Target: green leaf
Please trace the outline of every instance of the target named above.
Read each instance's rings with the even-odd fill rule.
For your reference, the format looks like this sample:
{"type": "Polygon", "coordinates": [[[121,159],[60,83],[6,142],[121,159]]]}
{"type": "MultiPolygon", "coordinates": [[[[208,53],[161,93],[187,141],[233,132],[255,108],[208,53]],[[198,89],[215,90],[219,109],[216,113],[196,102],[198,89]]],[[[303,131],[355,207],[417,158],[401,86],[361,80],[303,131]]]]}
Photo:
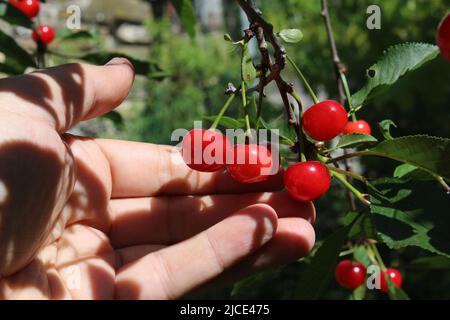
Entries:
{"type": "Polygon", "coordinates": [[[370,259],[367,253],[367,250],[365,246],[358,246],[355,250],[353,254],[354,259],[364,265],[366,268],[373,264],[373,263],[370,259]]]}
{"type": "Polygon", "coordinates": [[[242,80],[243,80],[247,83],[245,84],[251,85],[254,81],[256,78],[257,73],[250,55],[248,43],[247,43],[242,47],[241,68],[241,74],[242,80]]]}
{"type": "Polygon", "coordinates": [[[268,271],[262,272],[251,276],[247,278],[236,283],[233,288],[230,295],[234,298],[253,296],[258,296],[260,290],[270,285],[270,282],[272,282],[276,276],[276,271],[275,273],[273,269],[268,271]]]}
{"type": "Polygon", "coordinates": [[[279,138],[279,143],[284,145],[291,146],[295,145],[294,141],[288,137],[280,133],[278,129],[278,133],[274,132],[273,129],[270,128],[266,121],[261,118],[260,117],[259,123],[263,128],[272,132],[278,136],[279,138]]]}
{"type": "Polygon", "coordinates": [[[305,272],[301,276],[294,294],[294,299],[317,299],[325,288],[334,272],[335,267],[337,263],[341,249],[347,239],[347,236],[353,225],[347,225],[337,231],[327,238],[319,248],[312,259],[310,264],[306,268],[305,272]]]}
{"type": "MultiPolygon", "coordinates": [[[[376,238],[376,231],[372,220],[372,216],[368,213],[364,213],[353,225],[351,230],[349,231],[348,238],[353,240],[364,238],[376,238]]],[[[348,212],[344,218],[344,224],[347,225],[351,223],[355,220],[359,213],[353,212],[348,212]]]]}
{"type": "Polygon", "coordinates": [[[9,3],[0,3],[0,18],[5,21],[6,21],[11,24],[21,26],[30,29],[32,28],[32,21],[22,12],[13,6],[9,3]]]}
{"type": "MultiPolygon", "coordinates": [[[[229,129],[237,129],[244,128],[245,126],[245,119],[234,119],[230,117],[226,116],[224,116],[219,120],[219,125],[229,129]]],[[[214,116],[203,116],[202,119],[213,122],[217,119],[217,115],[214,116]]]]}
{"type": "Polygon", "coordinates": [[[102,118],[107,119],[113,122],[114,126],[119,130],[123,130],[125,128],[125,124],[122,116],[119,112],[115,111],[110,111],[112,112],[107,113],[102,116],[102,118]]]}
{"type": "Polygon", "coordinates": [[[407,179],[418,180],[435,180],[436,178],[431,175],[431,174],[412,165],[408,164],[403,164],[396,167],[396,168],[393,175],[395,178],[407,179]]]}
{"type": "Polygon", "coordinates": [[[409,268],[425,270],[450,270],[450,260],[448,257],[442,256],[431,256],[429,257],[425,257],[419,258],[411,262],[407,267],[409,268]]]}
{"type": "Polygon", "coordinates": [[[195,38],[196,34],[196,14],[193,6],[191,0],[171,0],[172,3],[176,10],[179,17],[180,17],[181,23],[186,32],[188,33],[191,38],[195,38]]]}
{"type": "Polygon", "coordinates": [[[448,139],[423,135],[418,135],[416,136],[407,136],[384,141],[364,153],[368,155],[375,155],[389,158],[415,166],[421,169],[442,177],[448,179],[450,178],[450,139],[448,139]]]}
{"type": "Polygon", "coordinates": [[[361,285],[352,292],[349,298],[349,300],[364,300],[366,292],[366,287],[365,285],[361,285]]]}
{"type": "Polygon", "coordinates": [[[277,33],[277,37],[278,35],[284,42],[289,43],[296,43],[300,42],[303,38],[303,34],[301,30],[297,29],[285,29],[277,33]]]}
{"type": "Polygon", "coordinates": [[[145,76],[152,77],[156,75],[155,79],[159,80],[163,79],[169,75],[163,71],[157,63],[144,61],[131,57],[125,54],[114,52],[96,52],[94,53],[90,53],[78,58],[78,59],[95,64],[100,65],[104,65],[112,59],[116,57],[120,57],[127,58],[133,65],[135,69],[136,74],[145,76]]]}
{"type": "Polygon", "coordinates": [[[99,34],[95,31],[91,30],[83,30],[74,32],[68,29],[64,29],[64,30],[59,36],[57,40],[63,42],[61,41],[81,40],[90,40],[95,39],[98,35],[99,34]]]}
{"type": "Polygon", "coordinates": [[[359,91],[352,96],[353,105],[358,106],[362,105],[368,97],[372,94],[375,89],[379,89],[393,84],[401,77],[412,71],[417,69],[427,62],[434,59],[439,55],[439,51],[438,47],[430,44],[418,43],[406,43],[391,47],[385,52],[383,57],[374,65],[367,70],[367,74],[368,80],[365,86],[359,91]]]}
{"type": "Polygon", "coordinates": [[[440,255],[450,256],[450,235],[448,231],[449,218],[445,210],[448,206],[449,197],[445,192],[441,192],[439,187],[429,182],[413,181],[406,181],[394,178],[384,178],[367,183],[371,204],[371,211],[379,240],[383,242],[391,249],[397,249],[412,246],[418,247],[440,255]],[[434,209],[429,209],[432,202],[434,209]]]}
{"type": "Polygon", "coordinates": [[[339,142],[334,149],[341,148],[353,148],[365,146],[378,142],[378,140],[374,137],[370,135],[362,134],[350,134],[342,137],[339,142]]]}
{"type": "Polygon", "coordinates": [[[0,43],[3,45],[0,47],[0,51],[7,57],[3,68],[6,70],[13,71],[15,75],[22,73],[29,67],[36,67],[36,64],[32,56],[20,46],[16,43],[14,39],[5,33],[0,30],[0,43]]]}
{"type": "Polygon", "coordinates": [[[391,300],[410,300],[409,296],[408,296],[404,290],[395,286],[390,279],[386,279],[388,280],[387,283],[389,291],[389,296],[391,300]]]}
{"type": "Polygon", "coordinates": [[[397,127],[395,123],[391,120],[383,120],[378,124],[380,131],[386,140],[390,140],[393,139],[393,138],[390,132],[391,127],[397,127]]]}

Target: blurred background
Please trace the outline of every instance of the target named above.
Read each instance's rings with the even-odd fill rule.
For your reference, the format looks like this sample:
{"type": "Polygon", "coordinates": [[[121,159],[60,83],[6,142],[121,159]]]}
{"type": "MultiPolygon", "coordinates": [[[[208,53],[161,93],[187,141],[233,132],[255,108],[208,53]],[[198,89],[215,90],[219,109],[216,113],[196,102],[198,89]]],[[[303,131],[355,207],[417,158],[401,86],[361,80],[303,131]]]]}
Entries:
{"type": "MultiPolygon", "coordinates": [[[[50,48],[59,54],[49,57],[49,64],[54,65],[67,62],[65,55],[80,55],[93,50],[106,50],[120,52],[139,59],[158,64],[166,76],[138,76],[132,93],[118,110],[121,117],[120,125],[107,119],[94,120],[76,127],[75,134],[169,144],[172,131],[177,128],[191,128],[194,121],[205,115],[216,115],[225,100],[224,93],[228,82],[240,83],[240,57],[235,48],[222,37],[228,32],[234,39],[239,39],[248,24],[234,1],[226,0],[193,0],[198,22],[195,38],[190,37],[183,29],[170,1],[156,0],[49,0],[43,7],[41,21],[55,26],[60,32],[64,32],[67,16],[66,7],[75,4],[81,8],[82,29],[90,31],[95,36],[89,39],[55,44],[50,48]]],[[[450,9],[450,0],[330,0],[330,10],[340,57],[349,69],[348,76],[352,92],[356,92],[365,82],[365,70],[376,62],[389,46],[404,42],[420,42],[435,43],[435,32],[439,22],[450,9]],[[375,4],[381,8],[381,30],[370,30],[366,27],[367,7],[375,4]]],[[[450,64],[439,57],[370,102],[359,115],[375,127],[383,119],[392,119],[397,125],[393,135],[423,134],[450,137],[450,64]]],[[[288,0],[281,1],[257,0],[258,4],[267,20],[275,24],[275,29],[298,28],[304,32],[304,39],[298,44],[287,46],[288,53],[300,65],[321,98],[337,98],[337,89],[325,31],[320,13],[320,1],[288,0]]],[[[414,299],[450,298],[450,273],[448,269],[434,270],[421,270],[409,266],[409,262],[424,254],[420,249],[409,248],[393,252],[382,247],[382,256],[393,266],[398,266],[405,274],[405,291],[414,299]]],[[[249,278],[236,287],[193,295],[192,298],[288,298],[302,267],[302,262],[249,278]]],[[[316,228],[319,241],[341,224],[341,217],[349,208],[343,190],[333,187],[331,192],[317,203],[318,218],[316,228]]],[[[391,176],[396,164],[370,157],[359,164],[368,176],[391,176]]],[[[263,118],[276,122],[283,113],[282,104],[274,89],[269,88],[263,118]]],[[[0,23],[0,29],[14,36],[22,46],[32,48],[34,44],[26,31],[20,28],[9,29],[8,25],[0,23]]],[[[350,295],[332,282],[323,298],[344,299],[350,295]]],[[[285,73],[287,79],[295,81],[295,74],[288,67],[285,73]]],[[[299,87],[306,105],[311,103],[306,93],[299,87]]],[[[368,298],[386,298],[374,292],[368,298]]]]}

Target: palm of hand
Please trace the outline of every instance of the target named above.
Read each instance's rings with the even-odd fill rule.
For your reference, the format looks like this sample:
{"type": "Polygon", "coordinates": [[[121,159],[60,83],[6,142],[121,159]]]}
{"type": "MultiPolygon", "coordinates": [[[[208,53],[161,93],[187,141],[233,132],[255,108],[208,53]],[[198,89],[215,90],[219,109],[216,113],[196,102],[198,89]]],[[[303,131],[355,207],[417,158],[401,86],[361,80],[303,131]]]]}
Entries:
{"type": "Polygon", "coordinates": [[[281,175],[273,177],[268,182],[251,186],[235,184],[226,173],[203,174],[190,171],[182,162],[178,151],[170,147],[128,142],[75,137],[63,133],[79,121],[95,117],[117,106],[126,96],[132,84],[133,74],[128,62],[116,59],[106,67],[70,65],[20,77],[0,81],[0,225],[0,298],[12,299],[29,298],[63,299],[164,298],[177,298],[199,287],[225,283],[262,269],[294,260],[308,252],[314,241],[314,233],[308,221],[314,220],[314,209],[311,204],[297,204],[282,192],[267,193],[261,191],[276,190],[281,186],[281,175]]]}

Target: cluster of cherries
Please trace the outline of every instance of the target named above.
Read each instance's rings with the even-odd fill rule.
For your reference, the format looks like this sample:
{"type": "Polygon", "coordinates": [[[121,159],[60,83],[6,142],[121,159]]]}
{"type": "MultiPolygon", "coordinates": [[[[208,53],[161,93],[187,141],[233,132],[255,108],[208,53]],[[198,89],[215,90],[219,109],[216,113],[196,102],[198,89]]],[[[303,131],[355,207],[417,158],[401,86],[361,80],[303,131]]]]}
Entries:
{"type": "MultiPolygon", "coordinates": [[[[39,15],[41,5],[39,0],[9,0],[10,4],[23,13],[30,19],[34,18],[39,15]]],[[[55,31],[53,27],[48,25],[39,25],[33,33],[32,36],[36,43],[40,43],[46,46],[54,40],[55,36],[55,31]]]]}
{"type": "MultiPolygon", "coordinates": [[[[336,281],[344,288],[353,290],[359,287],[365,283],[366,275],[366,268],[360,263],[356,261],[346,260],[342,260],[337,266],[335,272],[336,281]]],[[[390,280],[396,287],[401,288],[403,280],[401,273],[397,269],[393,268],[387,268],[383,273],[383,275],[380,279],[380,290],[385,293],[389,293],[388,292],[387,276],[390,280]]]]}
{"type": "MultiPolygon", "coordinates": [[[[268,179],[269,175],[261,174],[266,170],[270,171],[273,164],[271,156],[271,150],[265,146],[256,144],[250,144],[236,145],[232,148],[234,161],[226,162],[227,154],[231,147],[224,135],[215,131],[194,129],[184,137],[182,145],[182,154],[187,165],[194,170],[204,172],[214,172],[222,169],[225,165],[232,178],[241,183],[251,183],[260,182],[268,179]],[[193,162],[196,151],[202,155],[209,147],[216,161],[207,161],[203,158],[193,162]],[[216,155],[214,150],[221,150],[221,155],[216,155]],[[201,139],[194,139],[195,135],[201,139]],[[236,160],[241,155],[240,161],[236,160]],[[202,143],[194,143],[198,141],[202,143]]],[[[348,122],[348,114],[342,105],[335,101],[327,100],[318,103],[309,108],[302,117],[302,125],[305,132],[313,139],[317,141],[328,141],[341,134],[350,134],[354,133],[371,134],[371,129],[368,123],[364,121],[348,122]]],[[[331,177],[327,168],[324,164],[318,161],[304,161],[288,167],[284,175],[284,184],[287,191],[293,198],[299,201],[313,201],[319,198],[327,192],[331,183],[331,177]]]]}

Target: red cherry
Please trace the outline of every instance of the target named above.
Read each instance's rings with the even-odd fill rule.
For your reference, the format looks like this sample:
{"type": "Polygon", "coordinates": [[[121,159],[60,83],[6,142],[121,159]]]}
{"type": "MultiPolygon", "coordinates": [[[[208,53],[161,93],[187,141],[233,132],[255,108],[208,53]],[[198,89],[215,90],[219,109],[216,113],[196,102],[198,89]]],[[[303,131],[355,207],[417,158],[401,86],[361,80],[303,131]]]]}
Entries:
{"type": "Polygon", "coordinates": [[[355,133],[360,134],[364,134],[371,135],[371,128],[369,124],[365,121],[364,120],[360,120],[358,121],[352,122],[348,122],[345,128],[344,129],[343,134],[346,135],[355,133]]]}
{"type": "Polygon", "coordinates": [[[289,194],[297,200],[304,202],[313,201],[319,198],[327,192],[330,187],[331,181],[331,177],[326,166],[320,162],[316,161],[309,161],[296,164],[289,167],[287,169],[284,176],[284,184],[289,194]]]}
{"type": "Polygon", "coordinates": [[[227,164],[227,169],[234,180],[243,183],[252,183],[261,182],[267,180],[271,174],[273,167],[273,161],[271,153],[268,148],[262,145],[252,144],[247,145],[236,145],[233,149],[233,162],[227,164]]]}
{"type": "Polygon", "coordinates": [[[304,114],[302,118],[302,124],[305,131],[310,137],[318,141],[327,141],[333,139],[343,131],[348,121],[348,116],[347,112],[342,105],[335,101],[331,100],[327,100],[318,103],[309,108],[304,114]]]}
{"type": "Polygon", "coordinates": [[[388,268],[382,275],[381,280],[380,278],[381,291],[385,293],[388,293],[388,286],[386,276],[389,276],[390,280],[397,288],[401,288],[403,280],[400,271],[394,268],[388,268]]]}
{"type": "Polygon", "coordinates": [[[9,3],[16,8],[21,11],[27,16],[31,19],[32,18],[36,17],[39,13],[40,9],[40,4],[39,0],[9,0],[9,3]]]}
{"type": "Polygon", "coordinates": [[[448,14],[441,22],[438,27],[437,34],[437,43],[439,47],[441,53],[443,57],[449,61],[450,61],[450,14],[448,14]]]}
{"type": "Polygon", "coordinates": [[[366,273],[366,268],[360,263],[355,261],[347,260],[342,260],[337,266],[335,272],[336,281],[343,287],[347,289],[355,289],[362,285],[365,281],[366,273]]]}
{"type": "Polygon", "coordinates": [[[185,163],[191,168],[197,171],[206,172],[212,172],[220,170],[225,166],[226,160],[226,155],[228,148],[228,142],[225,136],[219,132],[210,130],[194,129],[189,132],[183,139],[182,146],[182,153],[185,163]]]}
{"type": "Polygon", "coordinates": [[[40,41],[42,44],[47,45],[49,44],[54,40],[55,36],[55,31],[53,27],[48,25],[40,25],[42,26],[38,26],[37,31],[33,32],[33,38],[35,42],[36,42],[40,41]]]}

